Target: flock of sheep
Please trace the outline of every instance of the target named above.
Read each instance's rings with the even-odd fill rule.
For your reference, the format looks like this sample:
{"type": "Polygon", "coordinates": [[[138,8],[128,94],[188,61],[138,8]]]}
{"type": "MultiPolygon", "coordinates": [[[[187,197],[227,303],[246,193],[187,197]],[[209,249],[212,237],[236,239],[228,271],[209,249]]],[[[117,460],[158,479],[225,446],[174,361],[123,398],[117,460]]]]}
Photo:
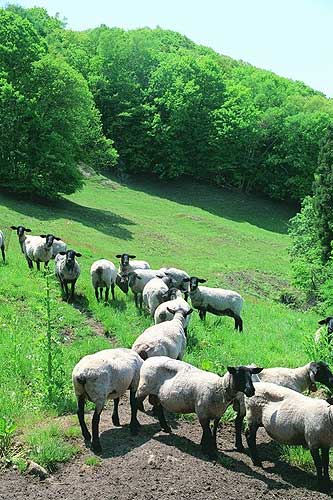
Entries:
{"type": "MultiPolygon", "coordinates": [[[[117,348],[105,350],[83,357],[74,368],[72,378],[78,405],[77,413],[83,437],[97,453],[102,450],[99,438],[100,415],[108,399],[114,399],[112,421],[115,426],[120,426],[118,411],[119,398],[129,389],[131,413],[130,430],[134,435],[139,431],[138,410],[144,411],[143,402],[147,397],[164,432],[172,432],[164,413],[164,409],[176,413],[196,413],[202,428],[201,449],[214,460],[217,456],[216,437],[220,420],[228,406],[232,405],[237,414],[235,421],[236,449],[243,452],[242,433],[244,416],[249,424],[245,434],[253,464],[261,465],[256,445],[256,435],[259,427],[263,427],[272,438],[280,443],[305,446],[309,448],[315,464],[319,486],[326,491],[329,487],[329,450],[333,443],[333,410],[329,400],[314,398],[302,394],[305,390],[315,391],[317,382],[333,389],[333,375],[326,363],[313,361],[299,368],[259,368],[254,365],[229,367],[223,377],[197,368],[182,361],[186,347],[187,329],[193,309],[187,304],[188,297],[203,321],[207,312],[233,317],[237,330],[243,331],[241,312],[244,299],[235,291],[198,286],[206,281],[174,267],[152,270],[147,262],[135,260],[135,255],[119,254],[120,263],[118,271],[112,262],[102,258],[92,264],[90,273],[97,300],[103,300],[108,301],[110,288],[113,300],[116,284],[125,293],[131,288],[137,308],[144,306],[154,320],[154,325],[146,329],[135,341],[131,349],[117,348]],[[84,409],[86,399],[96,404],[92,422],[92,437],[85,422],[84,409]]],[[[74,297],[75,284],[80,274],[80,266],[76,259],[82,254],[68,249],[65,243],[53,235],[27,236],[32,230],[19,226],[11,226],[16,230],[21,248],[30,268],[36,263],[38,270],[42,261],[47,266],[51,258],[55,258],[55,272],[67,299],[74,297]]],[[[316,335],[316,342],[324,335],[330,336],[333,331],[333,318],[329,317],[320,321],[321,329],[316,335]]],[[[5,261],[4,238],[0,230],[0,247],[5,261]]]]}

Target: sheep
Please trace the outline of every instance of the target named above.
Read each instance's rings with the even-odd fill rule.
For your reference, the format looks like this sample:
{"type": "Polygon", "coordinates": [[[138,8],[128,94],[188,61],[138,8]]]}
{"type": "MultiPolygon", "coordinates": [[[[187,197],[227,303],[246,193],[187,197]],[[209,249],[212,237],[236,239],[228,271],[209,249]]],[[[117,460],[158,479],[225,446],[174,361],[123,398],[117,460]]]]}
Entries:
{"type": "Polygon", "coordinates": [[[120,263],[118,271],[121,275],[126,274],[136,269],[150,269],[150,266],[148,262],[139,260],[132,260],[130,263],[130,259],[135,259],[136,257],[135,255],[131,255],[127,254],[123,253],[125,254],[117,254],[116,257],[120,259],[120,263]]]}
{"type": "Polygon", "coordinates": [[[188,296],[188,283],[189,275],[184,271],[180,269],[169,267],[164,267],[159,269],[159,271],[163,273],[167,276],[171,278],[173,283],[173,286],[183,292],[184,292],[185,299],[187,302],[188,296]]]}
{"type": "Polygon", "coordinates": [[[128,280],[126,276],[121,276],[118,271],[116,278],[116,284],[120,289],[123,293],[127,294],[128,292],[129,287],[128,284],[128,280]]]}
{"type": "Polygon", "coordinates": [[[127,279],[128,285],[131,289],[131,290],[134,295],[135,303],[136,307],[142,308],[143,296],[142,297],[143,290],[145,286],[148,282],[154,278],[158,277],[162,278],[164,275],[158,271],[149,269],[137,269],[134,271],[130,271],[124,279],[127,279]]]}
{"type": "Polygon", "coordinates": [[[255,396],[249,399],[245,399],[248,428],[246,435],[253,465],[262,466],[256,447],[256,435],[258,427],[264,427],[269,436],[280,443],[291,445],[301,445],[309,448],[317,470],[317,478],[320,486],[327,489],[330,483],[329,474],[329,449],[333,444],[333,410],[327,401],[306,396],[290,389],[266,382],[255,383],[255,396]],[[318,451],[321,450],[321,458],[318,451]]]}
{"type": "Polygon", "coordinates": [[[24,245],[27,237],[25,233],[27,233],[33,231],[29,228],[25,228],[24,226],[13,226],[15,225],[11,226],[10,225],[11,229],[16,230],[18,237],[18,238],[22,253],[25,253],[24,245]]]}
{"type": "Polygon", "coordinates": [[[73,369],[72,378],[75,393],[77,400],[77,413],[83,437],[88,444],[91,440],[91,435],[86,425],[84,417],[84,412],[85,400],[87,399],[95,404],[95,409],[92,421],[92,447],[94,451],[99,452],[102,450],[99,438],[99,426],[100,416],[107,399],[114,399],[114,408],[112,416],[112,421],[115,426],[120,426],[118,411],[119,399],[127,390],[130,390],[130,399],[131,413],[130,430],[133,435],[137,434],[140,425],[137,419],[137,410],[135,396],[139,382],[140,370],[143,362],[139,355],[130,349],[122,348],[115,348],[100,351],[94,354],[83,357],[73,369]]]}
{"type": "MultiPolygon", "coordinates": [[[[320,383],[331,389],[333,388],[333,374],[326,363],[321,362],[311,362],[303,366],[296,368],[289,368],[279,367],[263,369],[258,375],[253,376],[253,382],[265,382],[274,383],[280,386],[286,387],[299,393],[303,392],[307,389],[313,391],[317,391],[316,383],[320,383]]],[[[239,451],[243,451],[242,436],[241,432],[244,418],[246,413],[245,408],[245,403],[243,395],[240,395],[235,399],[233,407],[237,414],[235,421],[236,441],[235,447],[239,451]]]]}
{"type": "Polygon", "coordinates": [[[222,378],[216,374],[199,369],[187,363],[163,356],[148,359],[143,364],[140,375],[140,381],[137,393],[137,400],[139,405],[148,395],[153,405],[163,431],[172,432],[166,420],[163,411],[163,407],[171,412],[180,413],[196,413],[203,431],[201,442],[202,451],[214,459],[217,455],[216,434],[220,419],[239,391],[243,392],[249,397],[253,396],[255,392],[252,381],[251,375],[260,372],[261,368],[253,368],[242,366],[227,368],[227,372],[222,378]],[[210,419],[214,419],[213,433],[210,427],[210,419]]]}
{"type": "Polygon", "coordinates": [[[66,295],[66,301],[69,297],[68,283],[72,284],[71,285],[71,299],[74,300],[74,291],[76,282],[80,274],[80,267],[75,257],[80,257],[83,255],[73,250],[68,250],[65,252],[60,252],[56,255],[55,260],[55,274],[59,281],[61,285],[62,290],[66,295]]]}
{"type": "Polygon", "coordinates": [[[317,324],[321,325],[319,329],[316,332],[314,336],[314,340],[316,344],[320,343],[326,340],[329,342],[331,342],[333,330],[333,317],[328,317],[324,319],[317,322],[319,323],[317,324]],[[328,329],[325,329],[324,325],[326,325],[328,329]]]}
{"type": "Polygon", "coordinates": [[[244,301],[240,294],[233,291],[219,288],[199,287],[197,283],[205,283],[207,280],[192,276],[188,279],[184,278],[184,282],[189,282],[191,303],[193,307],[199,310],[199,315],[201,320],[204,320],[207,312],[217,315],[226,315],[234,318],[236,330],[243,331],[243,322],[240,315],[244,301]]]}
{"type": "Polygon", "coordinates": [[[67,244],[63,241],[59,239],[59,240],[54,241],[52,247],[52,258],[54,259],[56,255],[60,252],[66,252],[67,248],[67,244]]]}
{"type": "MultiPolygon", "coordinates": [[[[167,293],[167,301],[160,304],[156,309],[154,315],[154,320],[155,324],[158,324],[167,321],[171,320],[173,316],[168,310],[169,309],[176,310],[181,308],[186,311],[190,311],[190,307],[186,301],[182,296],[181,292],[176,288],[170,288],[167,293]]],[[[187,330],[190,319],[190,315],[188,315],[185,322],[184,327],[185,335],[187,335],[187,330]]]]}
{"type": "Polygon", "coordinates": [[[157,277],[150,280],[144,287],[142,292],[142,296],[143,302],[150,313],[153,318],[156,309],[163,301],[167,299],[167,295],[168,290],[173,284],[171,279],[167,277],[157,277]]]}
{"type": "Polygon", "coordinates": [[[33,262],[36,262],[37,269],[40,270],[40,263],[43,262],[46,268],[52,257],[52,248],[54,240],[59,240],[61,239],[51,234],[44,234],[39,237],[34,237],[26,238],[24,245],[24,252],[30,269],[34,268],[33,267],[33,262]]]}
{"type": "Polygon", "coordinates": [[[100,290],[100,299],[102,300],[103,287],[105,290],[105,302],[108,302],[109,291],[111,287],[112,299],[115,300],[114,290],[117,276],[117,272],[116,268],[113,263],[108,260],[104,259],[100,259],[92,264],[90,271],[92,283],[97,301],[99,301],[98,287],[100,290]]]}
{"type": "Polygon", "coordinates": [[[0,229],[0,246],[2,255],[3,263],[5,263],[5,241],[4,234],[0,229]]]}
{"type": "Polygon", "coordinates": [[[186,345],[186,338],[184,330],[184,325],[187,317],[192,313],[192,309],[188,310],[182,309],[173,310],[168,308],[169,313],[172,313],[173,319],[147,328],[135,341],[132,346],[132,349],[138,353],[143,360],[155,356],[168,356],[168,357],[181,360],[184,354],[186,345]]]}

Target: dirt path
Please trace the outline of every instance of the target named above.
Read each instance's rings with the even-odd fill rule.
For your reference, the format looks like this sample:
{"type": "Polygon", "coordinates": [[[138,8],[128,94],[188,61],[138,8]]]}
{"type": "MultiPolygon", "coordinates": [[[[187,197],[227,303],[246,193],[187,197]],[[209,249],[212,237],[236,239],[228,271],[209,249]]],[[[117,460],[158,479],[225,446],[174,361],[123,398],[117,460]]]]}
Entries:
{"type": "MultiPolygon", "coordinates": [[[[104,450],[100,466],[85,466],[85,458],[93,455],[90,450],[82,447],[82,454],[68,464],[63,466],[51,477],[44,482],[24,476],[13,470],[8,470],[0,475],[0,499],[7,500],[84,500],[100,499],[104,500],[119,499],[123,500],[178,499],[204,500],[229,498],[228,500],[272,498],[295,499],[323,499],[329,496],[317,492],[314,476],[279,461],[276,448],[262,431],[259,437],[259,448],[264,460],[264,469],[253,467],[247,455],[233,451],[234,432],[232,424],[227,424],[219,431],[218,442],[220,453],[219,463],[215,464],[208,460],[201,454],[199,445],[201,434],[200,427],[197,422],[176,421],[172,422],[173,434],[169,435],[162,432],[155,418],[139,412],[139,419],[143,425],[140,434],[136,437],[131,437],[127,425],[122,428],[112,427],[110,409],[103,412],[101,422],[101,442],[104,450]]],[[[124,399],[119,407],[121,422],[129,423],[128,401],[124,399]]]]}

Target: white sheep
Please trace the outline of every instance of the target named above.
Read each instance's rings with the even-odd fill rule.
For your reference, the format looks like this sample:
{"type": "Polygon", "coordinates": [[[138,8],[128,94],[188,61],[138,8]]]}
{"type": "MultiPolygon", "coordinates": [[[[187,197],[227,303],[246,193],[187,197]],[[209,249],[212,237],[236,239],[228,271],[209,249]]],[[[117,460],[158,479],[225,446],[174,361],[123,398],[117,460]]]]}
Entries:
{"type": "Polygon", "coordinates": [[[163,274],[159,271],[148,269],[136,269],[135,271],[131,271],[123,278],[128,280],[128,285],[134,295],[135,303],[136,307],[142,308],[143,297],[142,296],[143,290],[145,286],[149,281],[158,276],[162,278],[163,274]]]}
{"type": "Polygon", "coordinates": [[[169,309],[169,311],[173,316],[172,320],[154,325],[148,328],[137,338],[133,344],[132,349],[138,353],[143,360],[155,356],[168,356],[168,357],[181,360],[184,354],[186,346],[186,338],[184,330],[184,325],[187,317],[192,313],[192,308],[188,311],[183,309],[173,310],[169,309]]]}
{"type": "Polygon", "coordinates": [[[68,250],[65,252],[61,252],[56,255],[55,260],[55,274],[59,281],[61,285],[62,290],[66,295],[66,300],[69,300],[69,295],[68,284],[71,284],[71,298],[73,301],[74,295],[75,285],[78,278],[80,274],[80,267],[75,257],[82,257],[81,253],[79,253],[73,250],[68,250]]]}
{"type": "Polygon", "coordinates": [[[63,241],[60,239],[54,241],[52,247],[52,258],[56,258],[54,257],[60,252],[66,252],[67,248],[67,244],[63,241]]]}
{"type": "Polygon", "coordinates": [[[123,348],[114,348],[101,351],[84,357],[79,362],[73,369],[72,378],[74,389],[78,404],[77,413],[83,437],[86,441],[90,442],[91,436],[87,428],[84,417],[84,411],[85,401],[88,400],[95,404],[95,409],[92,421],[92,448],[96,451],[101,451],[101,446],[99,438],[99,426],[100,416],[105,404],[108,399],[114,399],[114,408],[112,418],[114,426],[120,426],[118,411],[119,398],[128,390],[130,391],[131,420],[130,425],[131,433],[136,434],[140,425],[137,419],[137,410],[135,398],[136,391],[139,383],[140,369],[143,362],[141,358],[132,350],[123,348]]]}
{"type": "Polygon", "coordinates": [[[132,260],[136,258],[136,257],[137,256],[133,255],[122,253],[124,254],[117,254],[116,257],[120,259],[120,262],[118,271],[121,275],[126,274],[137,269],[150,269],[150,266],[148,262],[140,260],[132,260]],[[131,261],[130,263],[130,259],[132,259],[131,261]]]}
{"type": "Polygon", "coordinates": [[[316,332],[314,336],[314,341],[316,344],[326,342],[330,342],[332,337],[333,331],[333,317],[328,317],[324,319],[317,322],[319,323],[317,324],[321,325],[316,332]]]}
{"type": "Polygon", "coordinates": [[[3,261],[5,264],[5,239],[4,234],[0,229],[0,245],[2,256],[3,261]]]}
{"type": "Polygon", "coordinates": [[[104,259],[100,259],[92,264],[90,271],[92,283],[97,301],[99,300],[98,287],[100,294],[100,299],[102,300],[102,296],[103,288],[105,288],[105,302],[108,302],[109,292],[111,287],[111,291],[113,300],[115,300],[115,296],[114,291],[115,286],[117,277],[117,272],[116,268],[112,262],[108,260],[104,259]]]}
{"type": "MultiPolygon", "coordinates": [[[[264,382],[273,383],[290,389],[300,393],[306,390],[317,391],[316,383],[320,383],[331,389],[333,388],[333,375],[327,364],[321,361],[319,362],[311,362],[303,366],[296,368],[291,368],[279,367],[263,369],[259,374],[253,376],[253,382],[264,382]]],[[[242,437],[241,433],[244,418],[246,413],[244,397],[242,394],[235,399],[233,407],[237,414],[235,421],[236,439],[236,450],[243,451],[242,437]]]]}
{"type": "Polygon", "coordinates": [[[159,304],[163,302],[167,296],[168,289],[173,285],[172,281],[167,277],[157,277],[150,280],[144,287],[142,292],[142,296],[143,302],[150,313],[153,318],[155,311],[159,304]]]}
{"type": "MultiPolygon", "coordinates": [[[[168,299],[166,302],[162,302],[156,309],[154,315],[154,319],[155,325],[166,321],[172,320],[173,316],[169,309],[173,310],[182,309],[186,311],[190,311],[190,306],[182,296],[181,291],[176,288],[170,288],[167,293],[168,299]]],[[[185,319],[184,328],[185,334],[187,334],[187,330],[190,320],[191,316],[189,315],[185,319]]]]}
{"type": "Polygon", "coordinates": [[[46,268],[52,257],[52,248],[54,240],[59,240],[61,239],[51,234],[45,235],[40,235],[40,237],[27,237],[24,242],[24,252],[30,269],[34,268],[33,267],[33,262],[36,262],[37,269],[40,270],[40,263],[43,262],[46,268]]]}
{"type": "Polygon", "coordinates": [[[164,417],[163,408],[173,413],[196,413],[203,431],[201,442],[202,451],[215,459],[217,454],[216,435],[220,419],[239,391],[243,392],[250,397],[255,393],[251,377],[252,374],[260,372],[261,368],[237,367],[228,367],[225,375],[221,377],[213,373],[198,369],[187,363],[162,356],[148,359],[143,364],[140,375],[140,381],[137,393],[137,400],[139,405],[148,395],[150,400],[154,405],[155,414],[158,416],[162,429],[168,432],[172,432],[164,417]],[[210,427],[210,422],[213,418],[214,428],[213,433],[210,427]]]}
{"type": "Polygon", "coordinates": [[[255,396],[249,399],[245,399],[248,424],[246,436],[252,459],[254,465],[262,466],[258,454],[256,444],[256,435],[258,427],[264,427],[269,436],[280,443],[291,445],[301,445],[309,448],[317,470],[317,476],[320,486],[327,488],[330,482],[329,477],[329,449],[333,444],[333,409],[327,401],[306,396],[290,389],[266,382],[255,383],[255,396]],[[321,457],[318,451],[321,450],[321,457]]]}
{"type": "MultiPolygon", "coordinates": [[[[30,233],[32,230],[30,228],[26,228],[23,226],[11,226],[11,229],[16,230],[18,237],[18,238],[22,253],[25,253],[25,241],[27,238],[27,237],[25,233],[30,233]]],[[[38,236],[35,237],[38,238],[38,236]]]]}
{"type": "Polygon", "coordinates": [[[184,292],[185,296],[185,300],[187,300],[188,296],[188,285],[189,275],[184,271],[183,270],[171,267],[164,267],[159,270],[159,271],[164,273],[164,274],[172,279],[173,286],[183,292],[184,292]]]}
{"type": "Polygon", "coordinates": [[[240,294],[233,291],[219,288],[199,287],[198,284],[207,282],[205,281],[207,280],[196,277],[191,277],[188,279],[184,279],[184,282],[189,282],[190,290],[189,294],[191,299],[191,303],[194,308],[199,310],[200,319],[204,320],[207,312],[217,315],[226,315],[234,318],[236,330],[243,331],[243,322],[241,316],[240,316],[244,301],[240,294]]]}

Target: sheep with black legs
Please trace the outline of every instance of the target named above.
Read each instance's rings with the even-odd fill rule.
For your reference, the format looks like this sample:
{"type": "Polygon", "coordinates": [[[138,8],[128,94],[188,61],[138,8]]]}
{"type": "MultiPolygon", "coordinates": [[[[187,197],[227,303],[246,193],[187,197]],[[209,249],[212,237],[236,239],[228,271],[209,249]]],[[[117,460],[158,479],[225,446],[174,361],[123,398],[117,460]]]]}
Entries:
{"type": "Polygon", "coordinates": [[[115,300],[115,296],[114,291],[115,286],[117,277],[117,272],[116,268],[112,262],[106,259],[100,259],[92,264],[90,271],[92,283],[97,301],[102,300],[103,296],[103,290],[105,287],[105,302],[108,302],[109,292],[111,288],[112,299],[115,300]]]}
{"type": "Polygon", "coordinates": [[[154,278],[158,277],[162,278],[164,275],[158,271],[149,269],[137,269],[128,273],[126,277],[125,275],[123,279],[127,279],[129,288],[130,288],[134,296],[135,303],[136,307],[142,308],[143,298],[142,293],[143,295],[143,290],[145,286],[148,282],[154,278]]]}
{"type": "Polygon", "coordinates": [[[2,256],[3,261],[5,264],[5,239],[4,234],[0,229],[0,245],[2,256]]]}
{"type": "Polygon", "coordinates": [[[78,278],[80,274],[80,268],[79,264],[76,259],[76,257],[82,257],[81,253],[79,253],[73,250],[68,250],[65,252],[61,252],[56,255],[55,260],[55,274],[59,281],[61,285],[62,291],[65,292],[66,300],[69,300],[69,295],[68,284],[72,285],[71,286],[71,299],[74,300],[74,295],[75,285],[78,278]]]}
{"type": "Polygon", "coordinates": [[[173,317],[172,320],[168,321],[152,326],[147,329],[137,338],[133,344],[132,349],[138,353],[143,360],[155,356],[167,356],[176,359],[182,359],[186,348],[186,337],[184,327],[187,317],[192,313],[192,309],[186,310],[180,308],[176,310],[167,309],[173,317]]]}
{"type": "MultiPolygon", "coordinates": [[[[313,391],[317,390],[316,384],[320,383],[331,389],[333,388],[333,374],[326,363],[320,361],[318,362],[311,362],[303,366],[296,368],[291,368],[279,367],[263,369],[259,374],[253,376],[253,382],[265,382],[272,383],[283,386],[300,393],[306,390],[313,391]]],[[[241,393],[235,400],[233,406],[238,415],[235,420],[236,442],[235,446],[238,451],[243,451],[242,436],[242,431],[243,421],[246,413],[244,397],[241,393]]]]}
{"type": "Polygon", "coordinates": [[[245,399],[248,428],[246,432],[246,437],[252,460],[254,465],[261,466],[256,445],[256,435],[259,427],[263,427],[271,438],[280,443],[290,445],[301,445],[309,448],[316,467],[319,486],[327,490],[330,486],[329,469],[329,450],[333,445],[333,408],[327,401],[306,396],[290,389],[266,382],[255,383],[255,397],[245,399]]]}
{"type": "Polygon", "coordinates": [[[137,419],[137,409],[135,397],[137,388],[139,383],[140,371],[143,362],[139,355],[130,349],[120,348],[114,348],[101,351],[84,357],[79,362],[74,368],[72,378],[74,389],[78,404],[77,413],[83,437],[89,443],[91,439],[91,435],[86,425],[84,417],[84,411],[85,401],[88,400],[95,404],[95,409],[92,421],[92,448],[97,452],[101,451],[101,446],[99,438],[99,426],[100,416],[105,404],[108,399],[114,399],[114,408],[112,417],[112,421],[115,426],[120,426],[118,411],[119,399],[127,390],[130,390],[130,396],[131,416],[130,429],[132,434],[136,434],[140,425],[137,419]]]}
{"type": "Polygon", "coordinates": [[[150,280],[144,287],[142,293],[142,298],[146,308],[148,309],[152,317],[154,317],[155,310],[160,304],[166,300],[168,289],[172,287],[173,283],[170,278],[165,276],[166,277],[157,277],[150,280]]]}
{"type": "MultiPolygon", "coordinates": [[[[30,233],[32,230],[30,228],[26,228],[23,226],[13,226],[15,225],[9,227],[12,227],[10,228],[16,231],[21,249],[22,253],[25,253],[25,242],[28,237],[27,236],[25,233],[30,233]]],[[[29,238],[40,238],[37,236],[29,236],[29,238]]]]}
{"type": "Polygon", "coordinates": [[[207,312],[221,316],[226,315],[234,318],[236,330],[243,331],[243,322],[241,316],[240,316],[244,301],[240,294],[234,291],[218,288],[212,288],[201,286],[199,286],[199,283],[205,283],[207,280],[192,276],[192,277],[183,280],[189,283],[189,294],[191,299],[191,303],[194,308],[199,310],[199,315],[201,320],[204,320],[207,312]]]}
{"type": "Polygon", "coordinates": [[[249,397],[253,396],[255,392],[251,377],[252,374],[260,372],[261,368],[251,368],[243,366],[233,367],[228,367],[225,375],[221,377],[213,373],[201,370],[187,363],[162,356],[148,359],[143,364],[140,375],[140,381],[137,393],[137,400],[139,405],[148,395],[150,400],[154,405],[154,410],[164,431],[172,432],[165,418],[162,408],[175,413],[196,413],[203,431],[201,442],[202,451],[215,459],[217,455],[216,435],[219,422],[228,407],[239,392],[243,392],[249,397]],[[212,432],[210,425],[212,419],[214,423],[214,427],[212,432]]]}
{"type": "Polygon", "coordinates": [[[128,273],[137,269],[150,269],[150,266],[148,262],[140,260],[132,260],[136,258],[136,255],[132,255],[124,253],[122,254],[117,254],[115,257],[120,259],[120,262],[118,271],[121,275],[128,274],[128,273]]]}
{"type": "Polygon", "coordinates": [[[35,262],[38,270],[40,270],[40,263],[44,262],[45,267],[47,267],[49,262],[52,258],[52,248],[54,240],[59,240],[61,239],[51,234],[44,234],[39,237],[30,237],[25,240],[24,245],[24,252],[30,269],[34,268],[33,267],[33,262],[35,262]]]}
{"type": "Polygon", "coordinates": [[[324,342],[326,341],[331,342],[333,331],[333,317],[326,317],[326,318],[319,321],[318,322],[319,325],[321,325],[314,335],[314,340],[316,344],[319,343],[324,342]]]}
{"type": "MultiPolygon", "coordinates": [[[[154,320],[155,324],[158,324],[167,321],[171,320],[173,316],[169,311],[169,309],[173,310],[182,309],[186,311],[190,311],[190,306],[182,296],[182,293],[176,288],[170,288],[166,294],[166,301],[161,303],[156,309],[154,315],[154,320]]],[[[187,315],[184,325],[185,336],[187,334],[187,329],[190,321],[191,315],[187,315]]]]}

